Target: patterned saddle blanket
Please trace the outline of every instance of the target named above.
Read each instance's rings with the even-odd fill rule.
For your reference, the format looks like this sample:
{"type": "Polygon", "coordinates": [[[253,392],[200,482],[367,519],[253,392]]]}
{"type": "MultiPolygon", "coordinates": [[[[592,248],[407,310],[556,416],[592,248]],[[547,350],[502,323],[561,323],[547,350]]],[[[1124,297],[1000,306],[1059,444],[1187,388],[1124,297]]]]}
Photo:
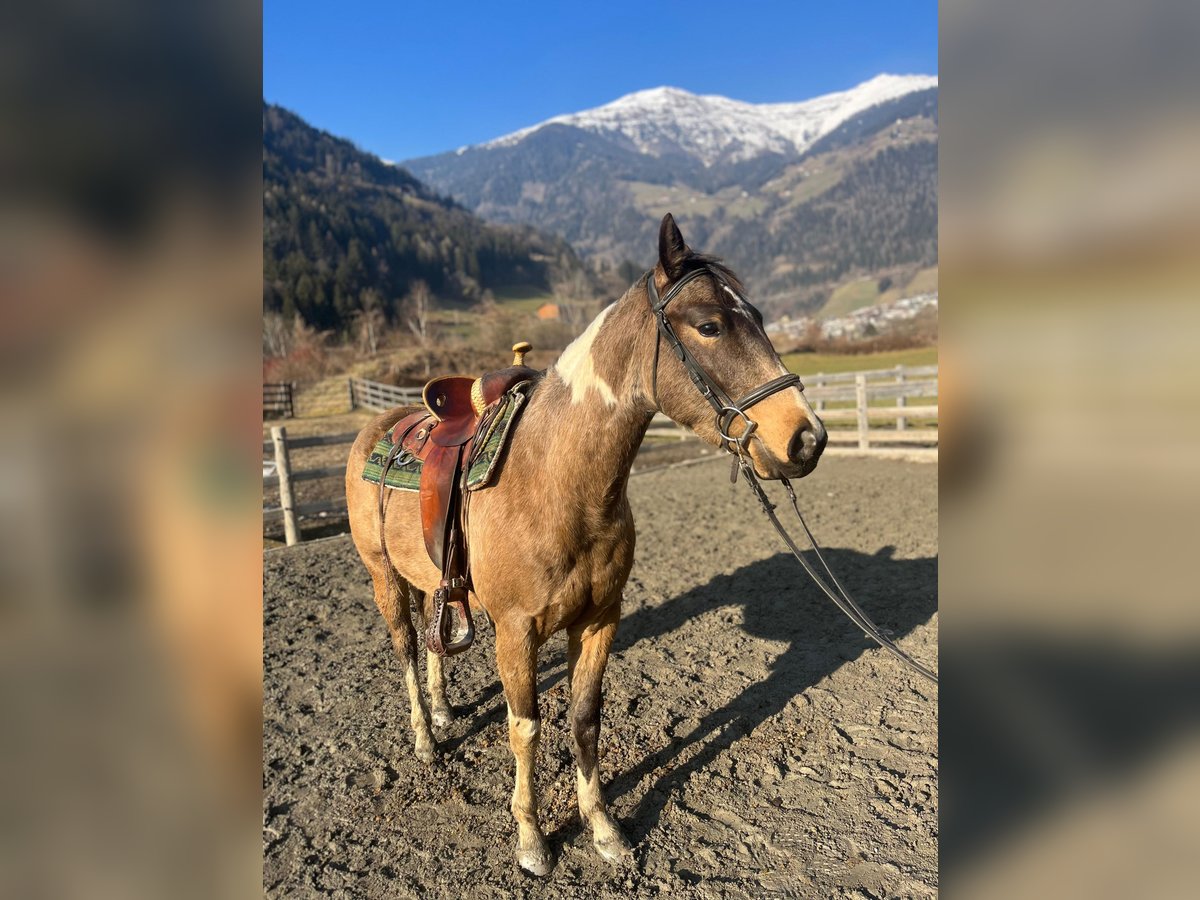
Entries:
{"type": "MultiPolygon", "coordinates": [[[[498,477],[503,455],[520,411],[526,400],[526,392],[529,382],[515,385],[497,401],[499,408],[488,424],[485,433],[478,435],[467,467],[466,488],[472,491],[481,489],[492,483],[498,477]]],[[[419,492],[423,461],[410,454],[402,451],[393,461],[387,472],[384,484],[388,488],[415,492],[419,492]]],[[[394,447],[397,437],[393,428],[376,444],[365,465],[362,477],[366,481],[379,485],[385,464],[394,447]]]]}

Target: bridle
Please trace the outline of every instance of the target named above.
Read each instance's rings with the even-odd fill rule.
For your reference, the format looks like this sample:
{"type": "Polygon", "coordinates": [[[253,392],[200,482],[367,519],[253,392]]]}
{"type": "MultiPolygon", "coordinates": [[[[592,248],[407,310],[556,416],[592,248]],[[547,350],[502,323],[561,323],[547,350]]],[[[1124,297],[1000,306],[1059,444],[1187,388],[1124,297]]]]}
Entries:
{"type": "Polygon", "coordinates": [[[758,424],[750,418],[747,410],[768,397],[794,386],[803,391],[803,385],[799,377],[789,372],[765,383],[735,402],[728,395],[708,374],[680,340],[669,321],[666,308],[689,283],[705,276],[710,276],[726,291],[747,307],[754,309],[728,282],[718,271],[708,266],[703,266],[687,273],[674,283],[660,299],[652,270],[646,276],[648,298],[657,329],[652,377],[652,398],[657,406],[657,372],[661,343],[665,340],[676,356],[683,364],[691,380],[716,413],[718,430],[724,443],[724,448],[741,456],[745,454],[749,441],[758,424]],[[728,433],[734,421],[740,417],[746,426],[739,438],[728,433]]]}
{"type": "Polygon", "coordinates": [[[748,443],[758,424],[748,414],[751,407],[776,393],[794,386],[803,391],[801,380],[794,374],[782,375],[760,386],[735,402],[705,370],[680,340],[669,320],[666,309],[687,284],[707,275],[740,303],[752,310],[753,306],[714,268],[705,265],[685,273],[660,299],[652,269],[645,277],[648,300],[657,329],[652,375],[652,398],[657,407],[657,377],[660,347],[664,340],[683,365],[691,381],[714,410],[723,448],[734,456],[731,468],[731,481],[736,482],[739,470],[772,524],[812,580],[853,623],[885,650],[936,684],[939,680],[936,673],[915,660],[888,638],[851,597],[832,571],[799,509],[795,491],[787,478],[780,477],[809,544],[829,579],[825,580],[806,558],[776,516],[775,509],[755,474],[747,453],[748,443]],[[739,416],[746,425],[741,435],[736,437],[728,433],[733,423],[739,416]]]}

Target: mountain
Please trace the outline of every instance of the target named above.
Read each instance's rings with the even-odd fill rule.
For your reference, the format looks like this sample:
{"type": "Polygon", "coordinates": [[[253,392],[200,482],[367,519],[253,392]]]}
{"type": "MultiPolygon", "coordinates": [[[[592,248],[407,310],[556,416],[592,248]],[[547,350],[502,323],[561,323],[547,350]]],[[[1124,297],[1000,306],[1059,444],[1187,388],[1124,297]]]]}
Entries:
{"type": "Polygon", "coordinates": [[[488,224],[398,166],[392,165],[312,126],[284,108],[263,103],[264,254],[264,311],[300,313],[308,323],[320,329],[342,330],[357,311],[376,306],[391,318],[416,280],[425,281],[440,300],[465,303],[479,300],[484,290],[517,287],[546,291],[554,280],[581,269],[582,264],[568,244],[528,226],[488,224]]]}
{"type": "Polygon", "coordinates": [[[695,95],[677,88],[663,87],[633,93],[598,108],[551,119],[484,144],[482,149],[512,146],[548,125],[563,125],[611,138],[635,151],[657,157],[681,155],[699,160],[706,166],[750,159],[765,153],[797,155],[859,112],[905,95],[937,86],[935,77],[881,75],[850,90],[826,95],[801,103],[751,104],[715,95],[695,95]]]}
{"type": "Polygon", "coordinates": [[[405,163],[415,174],[492,222],[531,224],[563,236],[582,253],[634,269],[651,263],[658,218],[668,210],[675,214],[692,245],[723,256],[742,275],[767,310],[774,314],[808,312],[820,306],[840,283],[872,274],[907,275],[936,262],[937,77],[881,75],[852,89],[796,103],[754,104],[665,87],[634,93],[592,110],[557,117],[480,145],[405,163]]]}

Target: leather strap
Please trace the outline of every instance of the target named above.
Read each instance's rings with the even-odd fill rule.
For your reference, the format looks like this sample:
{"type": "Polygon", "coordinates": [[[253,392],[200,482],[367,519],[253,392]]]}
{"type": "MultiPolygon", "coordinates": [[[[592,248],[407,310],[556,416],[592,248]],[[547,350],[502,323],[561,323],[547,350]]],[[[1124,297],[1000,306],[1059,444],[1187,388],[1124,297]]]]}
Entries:
{"type": "Polygon", "coordinates": [[[796,494],[787,478],[781,479],[810,548],[814,553],[832,584],[826,582],[810,563],[775,514],[775,505],[771,503],[749,463],[739,456],[737,464],[741,466],[745,481],[751,488],[764,512],[778,533],[814,583],[864,634],[889,653],[934,684],[938,684],[938,674],[920,663],[890,640],[854,600],[830,568],[816,540],[799,509],[796,494]]]}
{"type": "Polygon", "coordinates": [[[727,292],[741,303],[746,301],[712,268],[705,266],[687,273],[670,286],[666,293],[660,298],[652,270],[645,276],[648,299],[657,330],[652,376],[652,398],[657,407],[657,375],[660,344],[664,340],[683,364],[691,380],[716,413],[718,429],[729,450],[743,451],[757,426],[747,413],[751,407],[776,393],[794,386],[803,391],[803,385],[799,377],[791,373],[784,374],[760,386],[735,402],[705,370],[678,337],[668,317],[667,306],[690,283],[704,276],[710,276],[727,292]],[[735,420],[740,417],[746,425],[740,437],[728,433],[735,420]]]}
{"type": "Polygon", "coordinates": [[[383,465],[380,477],[380,489],[378,501],[380,547],[384,563],[387,581],[389,588],[394,586],[394,575],[386,540],[385,520],[386,498],[386,479],[388,471],[402,452],[401,446],[403,442],[422,420],[418,419],[411,423],[402,435],[398,436],[393,432],[394,444],[383,465]]]}

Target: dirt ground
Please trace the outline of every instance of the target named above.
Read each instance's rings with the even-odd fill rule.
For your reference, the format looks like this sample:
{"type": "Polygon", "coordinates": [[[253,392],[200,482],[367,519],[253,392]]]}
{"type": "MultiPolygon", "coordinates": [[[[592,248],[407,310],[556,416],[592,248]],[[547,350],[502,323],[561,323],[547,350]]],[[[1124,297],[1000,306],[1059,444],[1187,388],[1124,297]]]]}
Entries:
{"type": "MultiPolygon", "coordinates": [[[[508,810],[513,770],[490,628],[483,626],[475,647],[448,665],[457,720],[438,734],[441,758],[432,770],[414,759],[403,678],[372,598],[370,581],[347,535],[265,554],[264,888],[272,896],[403,897],[931,897],[937,895],[938,787],[937,689],[870,644],[811,584],[780,543],[743,485],[730,486],[725,463],[714,460],[634,476],[629,489],[638,528],[637,561],[626,589],[623,616],[606,677],[601,769],[612,811],[635,847],[632,863],[614,868],[596,855],[577,815],[567,716],[564,637],[553,638],[541,655],[542,746],[538,780],[543,826],[558,861],[552,875],[538,881],[519,872],[513,859],[515,827],[508,810]]],[[[914,656],[937,667],[937,469],[935,465],[840,457],[826,459],[797,490],[834,569],[860,604],[914,656]]]]}

